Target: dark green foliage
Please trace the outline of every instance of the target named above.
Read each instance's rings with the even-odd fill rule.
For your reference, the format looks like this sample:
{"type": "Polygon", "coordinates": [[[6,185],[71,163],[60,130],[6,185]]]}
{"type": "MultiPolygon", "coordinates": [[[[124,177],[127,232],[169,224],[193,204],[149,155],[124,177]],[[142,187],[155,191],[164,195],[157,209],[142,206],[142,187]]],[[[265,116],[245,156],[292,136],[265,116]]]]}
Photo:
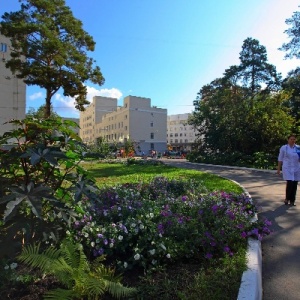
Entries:
{"type": "Polygon", "coordinates": [[[297,127],[300,126],[300,68],[296,68],[296,69],[289,72],[287,76],[283,81],[282,86],[283,90],[289,92],[290,96],[286,102],[285,104],[290,110],[290,114],[295,120],[295,127],[293,131],[294,132],[298,132],[297,127]]]}
{"type": "Polygon", "coordinates": [[[64,91],[64,96],[74,97],[76,102],[76,108],[80,110],[84,110],[84,105],[89,103],[86,99],[86,87],[83,83],[89,80],[96,84],[102,85],[104,81],[103,77],[98,66],[93,67],[95,61],[87,56],[87,51],[94,51],[95,43],[90,35],[82,29],[82,22],[74,17],[69,7],[65,5],[65,0],[42,1],[38,0],[21,0],[21,10],[13,12],[3,14],[0,29],[2,34],[11,39],[12,48],[11,57],[5,64],[18,78],[22,78],[27,85],[37,85],[46,90],[45,117],[50,117],[51,113],[51,98],[61,87],[64,91]]]}
{"type": "Polygon", "coordinates": [[[106,267],[102,264],[103,257],[95,260],[91,265],[86,257],[80,244],[74,244],[70,241],[64,240],[61,244],[60,248],[49,247],[44,251],[40,253],[40,245],[31,246],[27,246],[18,257],[19,261],[23,262],[31,267],[40,269],[45,275],[54,275],[65,288],[65,289],[60,288],[46,293],[45,299],[65,300],[68,299],[82,299],[82,297],[87,297],[87,299],[99,299],[108,291],[113,297],[118,299],[123,297],[133,295],[136,289],[124,287],[120,282],[122,277],[114,275],[114,270],[106,267]]]}
{"type": "Polygon", "coordinates": [[[240,57],[240,65],[231,67],[225,71],[223,78],[216,79],[209,84],[202,87],[194,103],[195,111],[189,119],[189,124],[194,126],[198,132],[198,140],[194,152],[188,156],[189,160],[221,164],[249,166],[255,167],[274,166],[273,158],[275,162],[280,145],[286,140],[286,136],[295,128],[295,122],[290,113],[290,108],[287,104],[291,95],[291,91],[279,91],[280,77],[276,72],[275,67],[267,63],[266,49],[255,39],[248,38],[244,42],[240,57]],[[260,158],[256,159],[256,153],[260,153],[260,158]]]}
{"type": "MultiPolygon", "coordinates": [[[[8,240],[16,249],[20,249],[21,244],[28,243],[34,240],[46,240],[50,237],[54,242],[65,235],[65,227],[76,214],[71,208],[73,203],[80,200],[83,195],[92,200],[96,200],[94,182],[79,165],[80,160],[82,157],[80,140],[71,127],[79,126],[73,121],[64,121],[60,118],[50,119],[39,119],[28,118],[21,121],[11,121],[15,126],[14,130],[5,133],[0,139],[1,143],[0,160],[1,164],[0,173],[1,188],[0,199],[0,215],[4,223],[0,227],[0,236],[1,244],[8,240]]],[[[3,248],[1,250],[13,255],[14,251],[3,248]]]]}

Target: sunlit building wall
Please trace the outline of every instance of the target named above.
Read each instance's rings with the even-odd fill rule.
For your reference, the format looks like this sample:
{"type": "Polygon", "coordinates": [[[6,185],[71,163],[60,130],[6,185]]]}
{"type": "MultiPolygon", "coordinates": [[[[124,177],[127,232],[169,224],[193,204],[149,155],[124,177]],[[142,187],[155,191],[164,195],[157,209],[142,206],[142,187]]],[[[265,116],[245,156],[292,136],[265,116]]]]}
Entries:
{"type": "Polygon", "coordinates": [[[0,135],[7,131],[11,130],[14,127],[10,124],[3,124],[13,119],[25,119],[26,95],[26,84],[20,79],[16,78],[9,69],[5,67],[5,64],[8,59],[10,59],[10,40],[4,36],[0,35],[0,135]]]}
{"type": "MultiPolygon", "coordinates": [[[[87,118],[87,114],[81,113],[80,116],[80,121],[81,131],[85,129],[88,130],[89,135],[80,135],[84,142],[89,143],[95,142],[99,138],[104,138],[108,143],[115,144],[123,144],[129,140],[135,143],[137,152],[143,152],[148,153],[148,151],[153,149],[159,152],[166,151],[167,114],[167,110],[155,106],[151,106],[151,99],[142,97],[130,96],[124,97],[123,106],[118,107],[116,103],[115,108],[111,108],[111,112],[107,112],[101,116],[101,120],[93,123],[93,114],[89,112],[90,117],[85,128],[81,127],[85,124],[81,119],[83,118],[87,118]]],[[[110,106],[104,97],[97,97],[99,98],[103,98],[102,108],[110,106]]]]}
{"type": "Polygon", "coordinates": [[[182,114],[170,115],[167,118],[167,142],[170,150],[179,151],[184,150],[188,151],[192,150],[192,147],[196,139],[196,132],[192,126],[188,125],[188,121],[189,113],[182,114]]]}

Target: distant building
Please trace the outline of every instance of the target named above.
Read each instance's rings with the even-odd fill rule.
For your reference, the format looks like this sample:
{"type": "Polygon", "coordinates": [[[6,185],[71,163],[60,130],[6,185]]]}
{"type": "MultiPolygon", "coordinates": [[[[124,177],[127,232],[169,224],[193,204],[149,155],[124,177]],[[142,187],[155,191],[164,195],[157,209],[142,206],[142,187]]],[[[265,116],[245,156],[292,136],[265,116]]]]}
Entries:
{"type": "Polygon", "coordinates": [[[3,124],[12,119],[25,119],[26,94],[26,86],[23,80],[16,78],[9,69],[5,67],[6,60],[10,58],[10,40],[4,36],[0,35],[0,135],[7,131],[11,130],[13,128],[11,124],[3,124]]]}
{"type": "Polygon", "coordinates": [[[113,98],[98,96],[94,96],[91,104],[87,107],[86,107],[85,111],[80,112],[80,118],[79,122],[80,128],[79,134],[83,142],[87,144],[94,144],[99,136],[98,131],[96,136],[96,124],[101,123],[102,117],[108,113],[110,113],[117,109],[117,98],[113,98]]]}
{"type": "MultiPolygon", "coordinates": [[[[79,118],[72,118],[62,117],[62,120],[67,120],[75,122],[78,126],[79,126],[79,118]]],[[[75,127],[72,128],[75,133],[79,136],[79,131],[80,131],[79,127],[75,127]]]]}
{"type": "Polygon", "coordinates": [[[117,99],[97,96],[93,98],[93,101],[86,111],[80,113],[80,136],[85,143],[95,143],[98,138],[103,137],[108,143],[115,144],[122,144],[129,140],[135,142],[138,147],[137,151],[148,153],[148,151],[153,149],[159,152],[165,151],[167,146],[167,140],[166,136],[167,128],[167,110],[151,106],[151,99],[142,97],[128,96],[124,98],[123,106],[117,107],[117,99]]]}
{"type": "Polygon", "coordinates": [[[189,113],[184,114],[170,115],[167,118],[167,141],[169,149],[175,151],[180,151],[184,150],[188,151],[192,150],[193,145],[196,139],[196,132],[192,126],[187,124],[189,113]]]}

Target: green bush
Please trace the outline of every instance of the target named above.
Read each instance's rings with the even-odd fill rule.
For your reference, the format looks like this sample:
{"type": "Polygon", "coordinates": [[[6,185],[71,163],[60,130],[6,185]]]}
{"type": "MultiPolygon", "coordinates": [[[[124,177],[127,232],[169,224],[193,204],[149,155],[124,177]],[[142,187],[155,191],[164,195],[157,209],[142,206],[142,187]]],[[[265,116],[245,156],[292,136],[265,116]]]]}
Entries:
{"type": "Polygon", "coordinates": [[[1,254],[11,256],[21,249],[22,244],[30,243],[36,240],[41,241],[51,239],[52,244],[65,236],[64,226],[74,218],[75,213],[70,207],[73,202],[79,201],[83,195],[93,199],[94,183],[87,173],[78,165],[82,156],[82,144],[79,138],[72,129],[77,123],[70,121],[64,121],[60,118],[50,119],[39,119],[28,118],[21,121],[11,121],[15,129],[5,133],[0,139],[2,147],[0,154],[1,167],[0,172],[1,191],[0,196],[0,216],[2,220],[0,227],[0,237],[1,243],[7,243],[9,247],[1,247],[1,254]]]}

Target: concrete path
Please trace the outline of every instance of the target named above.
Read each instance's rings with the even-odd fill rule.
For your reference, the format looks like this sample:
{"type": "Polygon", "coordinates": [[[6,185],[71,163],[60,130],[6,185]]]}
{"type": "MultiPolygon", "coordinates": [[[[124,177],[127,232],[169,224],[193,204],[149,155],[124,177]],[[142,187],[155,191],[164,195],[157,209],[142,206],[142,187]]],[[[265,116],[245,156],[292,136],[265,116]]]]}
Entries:
{"type": "Polygon", "coordinates": [[[259,217],[266,217],[272,221],[272,234],[262,240],[262,274],[263,296],[263,300],[300,300],[300,200],[300,184],[296,202],[297,206],[293,207],[287,206],[283,204],[285,192],[285,183],[282,178],[273,171],[264,171],[252,169],[196,164],[190,163],[185,160],[175,159],[164,159],[164,163],[174,166],[208,172],[236,181],[244,187],[250,194],[253,200],[259,208],[259,217]]]}

